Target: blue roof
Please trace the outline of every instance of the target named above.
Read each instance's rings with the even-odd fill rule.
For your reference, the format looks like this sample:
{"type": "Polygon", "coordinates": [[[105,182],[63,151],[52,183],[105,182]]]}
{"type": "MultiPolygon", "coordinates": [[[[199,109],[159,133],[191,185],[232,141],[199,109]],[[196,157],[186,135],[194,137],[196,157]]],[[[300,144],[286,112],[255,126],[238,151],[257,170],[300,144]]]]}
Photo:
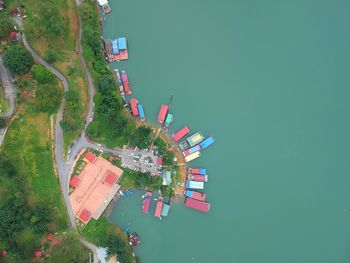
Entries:
{"type": "Polygon", "coordinates": [[[192,197],[193,193],[192,191],[188,190],[185,192],[186,197],[192,197]]]}
{"type": "Polygon", "coordinates": [[[143,109],[142,104],[138,104],[137,108],[138,108],[140,118],[143,119],[145,117],[143,109]]]}
{"type": "Polygon", "coordinates": [[[191,154],[201,150],[201,148],[198,144],[197,146],[195,146],[189,149],[189,153],[191,154]]]}
{"type": "Polygon", "coordinates": [[[120,37],[122,38],[118,38],[119,49],[125,50],[126,48],[127,50],[127,45],[126,38],[124,37],[120,37]]]}
{"type": "Polygon", "coordinates": [[[209,137],[202,142],[200,144],[201,148],[204,149],[206,148],[215,142],[215,141],[214,137],[211,136],[209,137]]]}
{"type": "Polygon", "coordinates": [[[200,170],[199,168],[199,173],[205,175],[206,173],[206,169],[202,168],[200,170]]]}

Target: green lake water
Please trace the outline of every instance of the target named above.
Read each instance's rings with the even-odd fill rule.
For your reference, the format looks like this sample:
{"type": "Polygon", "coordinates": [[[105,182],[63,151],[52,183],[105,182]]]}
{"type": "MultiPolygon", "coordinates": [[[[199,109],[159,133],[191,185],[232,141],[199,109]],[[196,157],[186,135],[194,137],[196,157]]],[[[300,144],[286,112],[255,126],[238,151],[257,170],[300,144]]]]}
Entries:
{"type": "Polygon", "coordinates": [[[350,106],[350,1],[299,0],[295,1],[227,0],[177,0],[136,0],[124,1],[110,0],[112,12],[103,23],[104,37],[127,36],[129,49],[129,61],[113,65],[127,70],[134,95],[144,106],[147,119],[155,124],[160,104],[169,102],[170,94],[174,95],[172,111],[175,115],[172,131],[188,124],[191,130],[215,135],[217,142],[205,151],[200,159],[191,163],[192,167],[206,167],[210,178],[205,190],[212,209],[206,214],[186,208],[181,201],[173,206],[168,217],[160,221],[153,216],[154,206],[148,216],[141,213],[141,193],[119,201],[110,217],[111,221],[123,227],[130,223],[131,229],[140,235],[143,243],[134,250],[143,263],[235,262],[246,263],[350,263],[350,124],[349,120],[350,106]]]}

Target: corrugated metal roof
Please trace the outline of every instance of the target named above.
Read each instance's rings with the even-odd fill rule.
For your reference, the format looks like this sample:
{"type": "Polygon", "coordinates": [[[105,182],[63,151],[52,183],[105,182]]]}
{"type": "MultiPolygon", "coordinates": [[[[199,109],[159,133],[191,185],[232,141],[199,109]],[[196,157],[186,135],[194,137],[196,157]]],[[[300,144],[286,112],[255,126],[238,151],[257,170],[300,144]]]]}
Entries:
{"type": "Polygon", "coordinates": [[[125,37],[122,37],[118,38],[119,49],[123,50],[127,49],[127,44],[126,39],[125,37]]]}

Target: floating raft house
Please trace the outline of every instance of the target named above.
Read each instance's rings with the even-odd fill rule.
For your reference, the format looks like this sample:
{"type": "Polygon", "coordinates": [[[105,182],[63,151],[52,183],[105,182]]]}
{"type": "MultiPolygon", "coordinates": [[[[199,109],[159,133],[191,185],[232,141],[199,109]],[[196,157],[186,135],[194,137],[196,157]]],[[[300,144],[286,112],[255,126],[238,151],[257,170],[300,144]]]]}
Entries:
{"type": "Polygon", "coordinates": [[[207,148],[209,146],[215,142],[215,140],[213,136],[211,136],[207,138],[202,142],[200,143],[200,147],[203,149],[207,148]]]}
{"type": "Polygon", "coordinates": [[[192,198],[187,197],[185,201],[185,206],[195,209],[202,212],[208,212],[210,208],[210,204],[206,202],[196,200],[192,198]]]}
{"type": "Polygon", "coordinates": [[[205,175],[206,173],[206,169],[202,168],[188,168],[188,173],[195,174],[200,174],[205,175]]]}
{"type": "Polygon", "coordinates": [[[201,149],[200,145],[197,145],[193,147],[184,151],[183,153],[185,157],[190,155],[201,150],[201,149]]]}
{"type": "Polygon", "coordinates": [[[162,208],[161,215],[162,216],[168,216],[169,210],[170,210],[170,206],[171,205],[167,204],[164,203],[162,208]]]}
{"type": "Polygon", "coordinates": [[[185,186],[188,189],[203,189],[204,187],[204,182],[188,181],[186,181],[185,186]]]}
{"type": "Polygon", "coordinates": [[[162,106],[161,104],[160,110],[158,116],[158,122],[162,124],[163,124],[167,115],[168,109],[169,108],[168,105],[163,104],[162,106]]]}
{"type": "Polygon", "coordinates": [[[163,202],[162,201],[158,201],[156,207],[155,216],[160,218],[163,205],[163,202]]]}
{"type": "Polygon", "coordinates": [[[188,127],[186,126],[184,127],[174,134],[172,136],[173,140],[176,142],[183,138],[184,137],[188,134],[190,133],[190,131],[188,127]]]}
{"type": "Polygon", "coordinates": [[[187,138],[187,142],[189,143],[190,147],[192,147],[203,141],[204,139],[203,135],[199,132],[196,133],[191,136],[187,138]]]}
{"type": "Polygon", "coordinates": [[[185,161],[188,162],[189,162],[198,158],[202,155],[201,154],[198,150],[197,152],[191,154],[185,157],[185,161]]]}
{"type": "Polygon", "coordinates": [[[137,108],[139,113],[139,118],[140,116],[141,121],[145,121],[145,116],[142,104],[138,104],[137,108]]]}
{"type": "Polygon", "coordinates": [[[185,195],[187,197],[188,197],[201,201],[205,201],[206,199],[206,194],[204,193],[197,192],[189,190],[186,190],[185,195]]]}

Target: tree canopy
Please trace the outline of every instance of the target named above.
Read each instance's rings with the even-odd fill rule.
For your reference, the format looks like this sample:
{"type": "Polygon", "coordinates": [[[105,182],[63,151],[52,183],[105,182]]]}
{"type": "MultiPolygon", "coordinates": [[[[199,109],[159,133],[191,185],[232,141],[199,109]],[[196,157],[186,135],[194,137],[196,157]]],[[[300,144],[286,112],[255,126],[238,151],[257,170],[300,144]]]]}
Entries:
{"type": "Polygon", "coordinates": [[[34,63],[33,59],[30,53],[22,47],[15,45],[16,46],[12,46],[7,50],[5,51],[3,56],[4,64],[13,74],[23,74],[29,71],[32,66],[34,63]]]}
{"type": "Polygon", "coordinates": [[[34,80],[39,81],[37,82],[41,84],[45,84],[52,83],[54,80],[54,75],[49,71],[47,69],[40,65],[33,65],[31,69],[31,70],[34,80]]]}
{"type": "Polygon", "coordinates": [[[142,149],[145,149],[149,147],[151,143],[152,139],[151,135],[152,131],[149,127],[144,126],[140,126],[131,134],[130,139],[130,143],[132,146],[136,146],[142,149]]]}

